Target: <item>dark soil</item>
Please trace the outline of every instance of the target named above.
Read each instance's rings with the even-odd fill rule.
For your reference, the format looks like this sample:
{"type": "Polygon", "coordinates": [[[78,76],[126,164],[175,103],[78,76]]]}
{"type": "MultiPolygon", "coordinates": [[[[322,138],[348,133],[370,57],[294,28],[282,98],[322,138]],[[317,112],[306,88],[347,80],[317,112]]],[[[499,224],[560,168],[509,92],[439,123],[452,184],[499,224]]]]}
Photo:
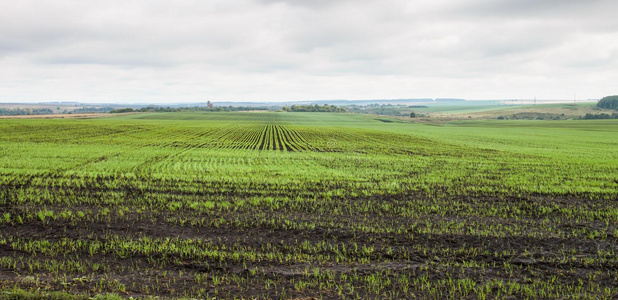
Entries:
{"type": "MultiPolygon", "coordinates": [[[[480,285],[495,280],[525,284],[548,282],[567,286],[582,281],[586,286],[592,279],[601,288],[618,286],[618,266],[617,261],[600,254],[618,251],[617,237],[610,234],[604,238],[573,237],[567,238],[515,235],[499,237],[474,234],[440,234],[415,232],[406,234],[358,231],[356,225],[369,224],[409,225],[441,219],[435,216],[413,219],[392,215],[366,214],[337,216],[285,211],[267,211],[274,217],[299,223],[311,221],[318,225],[311,229],[289,229],[251,221],[260,211],[248,209],[235,211],[221,210],[219,217],[228,220],[243,216],[236,224],[232,222],[218,226],[192,225],[189,221],[213,215],[190,211],[133,213],[85,222],[77,222],[60,219],[34,220],[1,225],[0,259],[6,259],[0,265],[0,287],[39,288],[89,294],[111,292],[130,297],[156,296],[165,297],[203,297],[207,294],[221,298],[243,297],[248,298],[340,298],[344,295],[365,298],[398,298],[431,297],[436,295],[411,284],[399,283],[400,278],[423,278],[438,283],[444,280],[470,279],[480,285]],[[204,241],[228,255],[223,258],[155,251],[151,256],[129,251],[127,256],[112,251],[97,251],[93,254],[84,249],[53,254],[20,250],[14,243],[43,240],[58,243],[66,240],[106,242],[113,238],[137,242],[145,236],[165,244],[168,237],[178,241],[204,241]],[[86,266],[85,271],[71,270],[55,271],[41,267],[30,269],[37,260],[40,264],[78,262],[86,266]],[[389,288],[376,293],[369,287],[367,277],[379,274],[391,282],[389,288]],[[374,248],[372,253],[364,253],[360,250],[346,253],[344,260],[336,261],[337,254],[332,248],[315,245],[335,245],[349,249],[374,248]],[[250,252],[262,255],[257,259],[231,259],[233,252],[250,252]],[[284,260],[266,257],[269,252],[279,252],[281,257],[297,255],[298,259],[284,260]],[[354,290],[338,291],[330,282],[352,286],[354,290]],[[317,268],[320,274],[331,274],[329,278],[314,277],[312,272],[317,268]],[[207,284],[197,282],[196,278],[203,275],[209,278],[207,284]],[[298,287],[302,281],[315,282],[316,286],[298,287]],[[172,217],[182,217],[186,224],[178,224],[172,217]],[[303,249],[303,243],[315,246],[315,250],[303,249]],[[94,268],[95,264],[106,268],[94,268]]],[[[569,206],[574,200],[554,200],[549,201],[569,206]]],[[[478,296],[454,293],[453,298],[474,298],[478,296]]],[[[501,199],[474,199],[481,203],[505,201],[501,199]]],[[[593,230],[597,224],[573,225],[593,230]]],[[[614,224],[605,230],[610,233],[616,228],[614,224]]],[[[392,201],[387,198],[364,201],[392,201]]],[[[532,224],[542,218],[529,220],[532,224]]]]}

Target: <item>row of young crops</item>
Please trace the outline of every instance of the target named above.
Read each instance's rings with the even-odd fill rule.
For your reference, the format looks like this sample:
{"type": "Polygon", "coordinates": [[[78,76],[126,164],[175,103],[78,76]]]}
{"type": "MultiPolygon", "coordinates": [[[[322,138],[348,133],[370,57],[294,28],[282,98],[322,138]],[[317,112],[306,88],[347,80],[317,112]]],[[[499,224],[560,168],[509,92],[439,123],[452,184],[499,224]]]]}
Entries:
{"type": "Polygon", "coordinates": [[[0,277],[0,288],[12,295],[54,290],[78,294],[113,293],[124,297],[261,298],[380,298],[617,298],[618,190],[617,123],[608,121],[577,123],[502,122],[498,123],[465,122],[440,126],[378,122],[361,116],[340,114],[250,113],[173,113],[142,115],[96,120],[7,120],[0,123],[0,277]]]}
{"type": "Polygon", "coordinates": [[[217,148],[224,148],[244,150],[269,150],[295,152],[296,151],[309,151],[315,149],[303,137],[301,133],[293,129],[278,125],[264,125],[262,126],[246,126],[243,128],[231,128],[219,136],[213,138],[213,146],[217,148]]]}

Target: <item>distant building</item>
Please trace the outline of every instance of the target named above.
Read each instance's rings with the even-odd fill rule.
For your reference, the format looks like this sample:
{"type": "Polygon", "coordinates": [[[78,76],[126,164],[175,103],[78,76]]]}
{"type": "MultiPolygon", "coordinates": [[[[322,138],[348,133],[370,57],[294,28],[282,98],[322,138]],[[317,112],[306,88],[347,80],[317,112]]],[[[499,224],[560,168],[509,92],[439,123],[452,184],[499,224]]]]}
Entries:
{"type": "Polygon", "coordinates": [[[207,101],[207,108],[213,108],[213,103],[212,105],[211,101],[207,101]]]}

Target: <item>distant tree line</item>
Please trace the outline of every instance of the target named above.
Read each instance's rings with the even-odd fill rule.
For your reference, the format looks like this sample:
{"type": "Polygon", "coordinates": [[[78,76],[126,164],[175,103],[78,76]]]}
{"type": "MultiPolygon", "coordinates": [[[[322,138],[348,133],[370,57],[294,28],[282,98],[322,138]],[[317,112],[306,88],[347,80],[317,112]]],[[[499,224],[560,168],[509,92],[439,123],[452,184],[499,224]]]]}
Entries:
{"type": "Polygon", "coordinates": [[[291,112],[345,112],[347,111],[343,108],[332,105],[325,104],[321,106],[317,104],[313,105],[293,105],[290,107],[285,106],[282,108],[284,111],[291,112]]]}
{"type": "Polygon", "coordinates": [[[42,115],[53,114],[52,110],[48,108],[12,108],[14,109],[6,108],[0,108],[0,116],[6,116],[27,115],[42,115]]]}
{"type": "Polygon", "coordinates": [[[118,113],[139,112],[178,112],[182,110],[178,108],[165,107],[161,107],[149,106],[147,107],[143,107],[138,109],[130,108],[126,108],[114,109],[109,112],[111,113],[118,113]]]}
{"type": "Polygon", "coordinates": [[[195,106],[197,107],[183,108],[180,110],[187,111],[205,111],[218,112],[222,111],[226,112],[237,111],[255,111],[268,110],[268,108],[266,107],[259,107],[237,106],[218,106],[210,108],[206,107],[201,107],[195,106]]]}
{"type": "Polygon", "coordinates": [[[149,106],[137,109],[133,108],[126,108],[114,109],[109,112],[112,113],[117,113],[140,112],[171,112],[194,111],[200,111],[219,112],[224,111],[228,112],[233,111],[241,111],[264,110],[269,110],[265,107],[247,107],[243,106],[213,107],[212,108],[196,106],[194,107],[187,107],[177,108],[165,107],[149,106]]]}
{"type": "Polygon", "coordinates": [[[612,109],[617,109],[618,111],[618,95],[613,95],[615,96],[608,96],[603,98],[597,103],[597,107],[601,108],[612,109]]]}
{"type": "Polygon", "coordinates": [[[84,108],[79,108],[72,111],[72,113],[105,113],[110,112],[115,109],[111,108],[113,107],[82,107],[84,108]]]}
{"type": "Polygon", "coordinates": [[[136,110],[132,108],[122,108],[118,109],[114,109],[109,112],[111,113],[122,113],[135,112],[136,110]]]}
{"type": "MultiPolygon", "coordinates": [[[[268,107],[238,106],[228,106],[206,107],[199,106],[174,108],[168,107],[147,106],[149,107],[135,108],[121,108],[109,110],[110,113],[148,112],[170,112],[193,111],[220,112],[247,111],[264,111],[269,109],[268,107]]],[[[284,106],[282,110],[290,112],[346,112],[346,109],[332,105],[325,104],[320,106],[321,105],[293,105],[290,107],[284,106]]]]}
{"type": "Polygon", "coordinates": [[[612,113],[611,115],[606,113],[602,113],[598,114],[587,113],[582,119],[618,119],[618,113],[612,113]]]}

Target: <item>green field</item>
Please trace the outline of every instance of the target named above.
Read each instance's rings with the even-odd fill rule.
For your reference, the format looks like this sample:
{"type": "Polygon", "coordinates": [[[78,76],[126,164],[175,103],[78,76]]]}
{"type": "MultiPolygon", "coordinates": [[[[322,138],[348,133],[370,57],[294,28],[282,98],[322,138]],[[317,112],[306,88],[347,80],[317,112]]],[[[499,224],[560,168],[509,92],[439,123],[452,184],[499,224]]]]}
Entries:
{"type": "Polygon", "coordinates": [[[262,298],[510,298],[617,298],[618,289],[618,120],[528,121],[470,120],[440,124],[409,123],[366,115],[314,113],[183,113],[140,114],[100,119],[0,119],[0,287],[9,298],[15,289],[88,295],[112,293],[125,297],[262,298]]]}

